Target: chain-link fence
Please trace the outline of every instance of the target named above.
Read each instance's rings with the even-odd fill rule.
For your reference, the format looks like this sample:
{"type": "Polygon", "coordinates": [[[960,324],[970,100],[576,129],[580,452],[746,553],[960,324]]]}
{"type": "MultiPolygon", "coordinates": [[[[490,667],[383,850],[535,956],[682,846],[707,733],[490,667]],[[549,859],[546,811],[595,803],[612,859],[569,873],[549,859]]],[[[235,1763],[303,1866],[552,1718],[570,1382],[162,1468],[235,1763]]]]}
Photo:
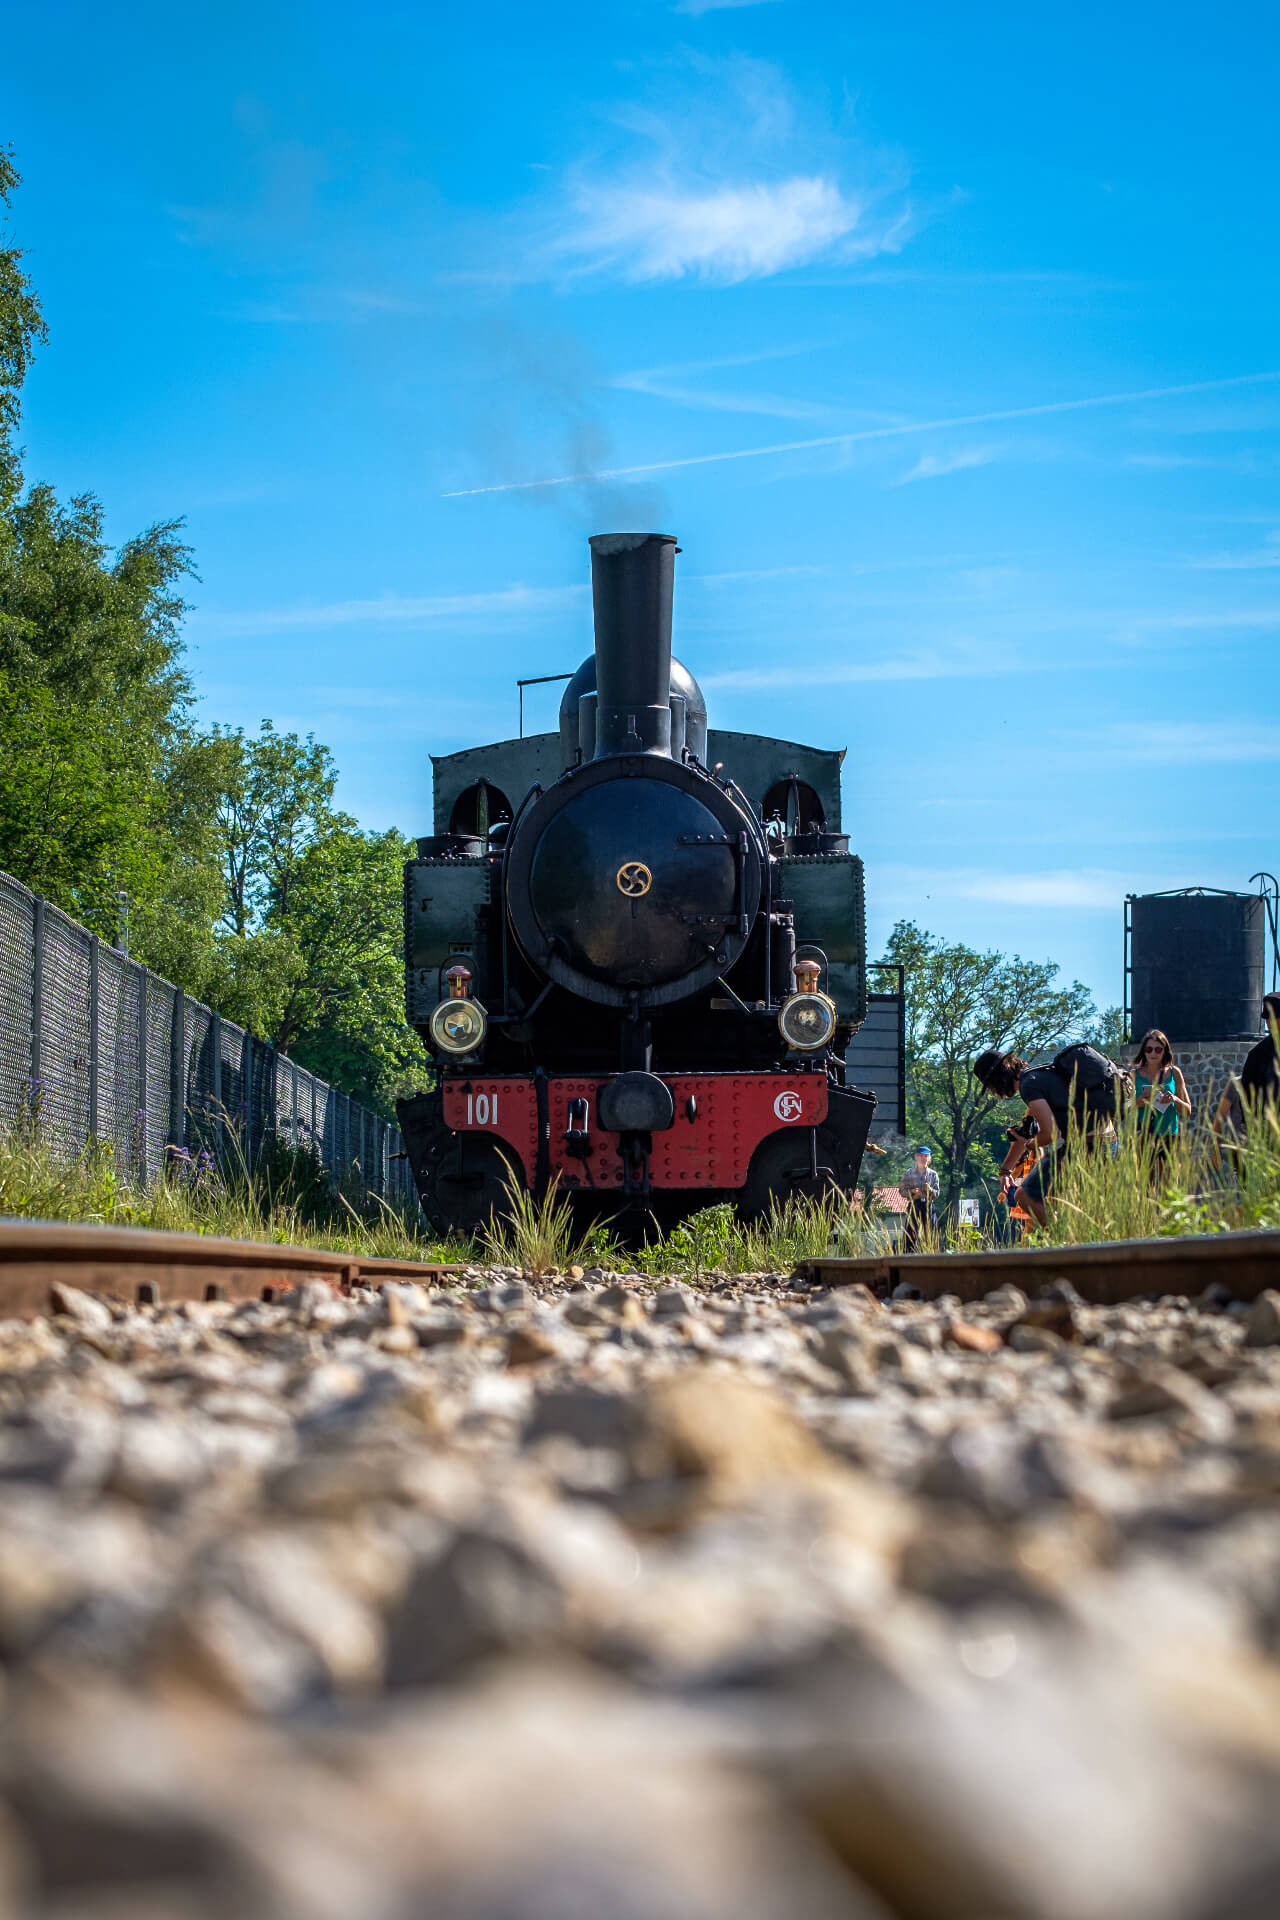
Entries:
{"type": "Polygon", "coordinates": [[[400,1204],[415,1198],[399,1130],[90,933],[8,875],[0,874],[0,1127],[34,1114],[54,1149],[71,1158],[95,1138],[112,1143],[119,1164],[144,1182],[154,1178],[169,1155],[210,1153],[221,1163],[231,1156],[253,1165],[271,1142],[310,1148],[335,1179],[356,1180],[370,1192],[400,1204]]]}

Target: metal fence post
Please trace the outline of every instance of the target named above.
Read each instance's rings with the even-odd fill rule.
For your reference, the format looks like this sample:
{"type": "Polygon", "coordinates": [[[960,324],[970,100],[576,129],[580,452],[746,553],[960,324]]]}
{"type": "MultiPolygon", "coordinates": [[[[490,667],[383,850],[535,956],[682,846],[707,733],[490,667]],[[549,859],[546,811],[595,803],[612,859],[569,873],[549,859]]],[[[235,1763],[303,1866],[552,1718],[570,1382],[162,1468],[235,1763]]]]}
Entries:
{"type": "Polygon", "coordinates": [[[251,1172],[254,1166],[252,1081],[253,1071],[253,1040],[246,1031],[243,1036],[241,1055],[241,1103],[244,1134],[244,1152],[246,1168],[251,1172]]]}
{"type": "Polygon", "coordinates": [[[135,1123],[139,1177],[145,1182],[147,1171],[148,1093],[147,1074],[148,1010],[148,976],[145,969],[138,968],[139,993],[138,1066],[138,1091],[135,1123]]]}
{"type": "Polygon", "coordinates": [[[99,1136],[99,962],[100,941],[98,936],[91,934],[89,950],[89,1047],[88,1070],[88,1134],[91,1142],[99,1136]]]}
{"type": "Polygon", "coordinates": [[[186,996],[179,988],[174,995],[170,1048],[170,1104],[169,1145],[180,1153],[187,1148],[186,1049],[186,996]]]}
{"type": "Polygon", "coordinates": [[[224,1063],[224,1019],[166,980],[156,985],[170,996],[168,1028],[157,1032],[157,1076],[163,1071],[158,1049],[167,1042],[168,1108],[163,1127],[151,1111],[150,1033],[151,981],[148,970],[122,953],[111,958],[121,977],[102,971],[102,952],[111,945],[85,928],[77,929],[77,985],[86,995],[63,1022],[62,991],[68,982],[60,945],[62,921],[52,926],[48,901],[21,889],[23,907],[30,900],[31,972],[25,981],[18,977],[16,1015],[25,1001],[30,1031],[13,1035],[29,1069],[27,1112],[39,1117],[47,1063],[61,1093],[64,1048],[71,1050],[73,1072],[86,1071],[86,1100],[68,1137],[60,1125],[59,1143],[78,1147],[83,1138],[78,1121],[85,1118],[89,1142],[117,1136],[121,1163],[132,1179],[148,1180],[153,1139],[161,1169],[170,1154],[208,1143],[219,1166],[226,1166],[230,1130],[243,1126],[245,1166],[260,1166],[263,1148],[285,1141],[297,1150],[310,1113],[309,1149],[336,1183],[357,1181],[363,1197],[412,1196],[414,1186],[401,1157],[401,1134],[384,1117],[319,1079],[262,1040],[237,1028],[241,1081],[232,1107],[224,1063]],[[123,1105],[131,1089],[134,1102],[127,1132],[117,1108],[115,1089],[123,1105]],[[127,995],[131,987],[137,995],[131,1026],[127,995]],[[193,1032],[199,1035],[198,1057],[191,1059],[193,1032]],[[281,1063],[290,1070],[282,1098],[281,1063]],[[207,1115],[213,1114],[213,1139],[208,1138],[207,1115]]]}
{"type": "Polygon", "coordinates": [[[222,1018],[215,1011],[211,1016],[210,1034],[212,1050],[212,1096],[215,1126],[214,1139],[214,1153],[217,1164],[221,1167],[224,1151],[224,1124],[222,1070],[222,1018]]]}
{"type": "Polygon", "coordinates": [[[33,947],[30,1013],[31,1017],[28,1108],[29,1117],[37,1117],[39,1112],[41,1069],[41,1045],[43,1018],[43,971],[45,940],[45,900],[39,896],[33,896],[33,947]]]}

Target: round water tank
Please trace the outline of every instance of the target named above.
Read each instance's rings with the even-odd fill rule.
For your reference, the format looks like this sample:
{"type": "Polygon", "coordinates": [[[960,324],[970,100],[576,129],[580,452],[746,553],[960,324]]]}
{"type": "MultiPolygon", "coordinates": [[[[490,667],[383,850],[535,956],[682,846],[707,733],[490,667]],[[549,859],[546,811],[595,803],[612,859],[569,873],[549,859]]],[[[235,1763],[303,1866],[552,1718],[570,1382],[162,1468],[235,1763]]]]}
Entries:
{"type": "Polygon", "coordinates": [[[1160,1028],[1176,1041],[1195,1041],[1257,1034],[1259,1027],[1265,968],[1265,902],[1258,895],[1189,892],[1130,897],[1131,1030],[1136,1039],[1151,1027],[1160,1028]]]}

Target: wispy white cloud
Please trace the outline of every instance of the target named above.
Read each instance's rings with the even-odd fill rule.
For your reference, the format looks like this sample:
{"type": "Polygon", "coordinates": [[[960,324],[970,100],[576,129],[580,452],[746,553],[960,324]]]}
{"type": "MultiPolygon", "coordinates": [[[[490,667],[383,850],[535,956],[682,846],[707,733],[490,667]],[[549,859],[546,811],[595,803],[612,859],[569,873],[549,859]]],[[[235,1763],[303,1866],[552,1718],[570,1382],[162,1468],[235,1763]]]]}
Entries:
{"type": "Polygon", "coordinates": [[[1270,630],[1280,628],[1280,605],[1270,607],[1205,609],[1193,611],[1172,610],[1135,616],[1119,614],[1113,617],[1117,628],[1123,629],[1127,623],[1129,633],[1150,634],[1176,630],[1191,631],[1210,631],[1234,629],[1255,630],[1270,630]]]}
{"type": "Polygon", "coordinates": [[[955,679],[997,677],[1047,670],[1049,662],[1041,657],[1019,658],[1016,649],[990,645],[921,649],[875,660],[830,660],[790,661],[782,666],[743,667],[698,676],[704,689],[766,690],[806,688],[892,682],[924,682],[955,679]]]}
{"type": "Polygon", "coordinates": [[[790,420],[831,420],[834,409],[822,403],[808,402],[764,392],[745,392],[693,386],[680,382],[677,369],[652,369],[616,377],[610,384],[616,388],[697,410],[748,414],[790,420]]]}
{"type": "Polygon", "coordinates": [[[960,898],[1016,904],[1029,908],[1115,909],[1133,885],[1132,877],[1095,869],[1065,869],[1036,874],[1012,873],[1008,867],[985,872],[978,870],[959,876],[956,891],[960,898]]]}
{"type": "Polygon", "coordinates": [[[1222,552],[1190,559],[1186,564],[1199,570],[1224,571],[1269,569],[1280,567],[1280,527],[1266,535],[1264,546],[1237,552],[1222,552]]]}
{"type": "Polygon", "coordinates": [[[780,443],[662,459],[598,472],[588,471],[446,491],[445,498],[576,485],[586,480],[608,481],[713,464],[824,449],[966,427],[989,425],[1087,410],[1174,398],[1203,392],[1280,381],[1280,370],[1268,370],[1237,376],[1165,387],[1055,401],[946,417],[896,423],[780,443]]]}
{"type": "Polygon", "coordinates": [[[676,0],[673,11],[683,14],[697,16],[713,11],[736,9],[767,3],[767,0],[676,0]]]}
{"type": "Polygon", "coordinates": [[[1144,722],[1136,719],[1130,722],[1100,724],[1076,735],[1065,731],[1046,735],[1041,742],[1042,759],[1055,773],[1080,774],[1083,768],[1094,768],[1231,766],[1280,760],[1280,723],[1227,720],[1175,720],[1144,722]]]}
{"type": "Polygon", "coordinates": [[[917,481],[942,477],[953,473],[987,465],[999,459],[1005,450],[1004,445],[993,444],[957,449],[950,453],[925,455],[894,484],[904,485],[917,481]]]}
{"type": "Polygon", "coordinates": [[[618,270],[626,280],[639,282],[688,277],[728,284],[767,277],[811,261],[840,243],[845,256],[881,250],[884,234],[866,232],[867,200],[845,191],[833,177],[798,175],[769,182],[695,183],[676,181],[623,188],[612,182],[580,189],[576,197],[582,224],[562,244],[562,249],[593,270],[618,270]]]}
{"type": "Polygon", "coordinates": [[[1256,456],[1250,453],[1216,455],[1198,455],[1169,452],[1150,452],[1126,455],[1122,464],[1156,471],[1215,470],[1246,472],[1257,472],[1261,464],[1256,456]]]}
{"type": "MultiPolygon", "coordinates": [[[[534,587],[519,584],[489,590],[428,596],[383,595],[378,597],[252,610],[197,610],[189,621],[194,633],[225,636],[264,635],[293,631],[315,631],[347,627],[411,627],[445,621],[496,618],[513,620],[559,614],[589,599],[590,585],[586,582],[534,587]]],[[[813,565],[787,565],[710,573],[682,573],[680,587],[715,589],[732,584],[815,574],[822,570],[813,565]]]]}
{"type": "Polygon", "coordinates": [[[703,574],[682,574],[679,582],[683,586],[694,584],[711,588],[725,587],[748,581],[755,583],[780,578],[812,577],[823,573],[826,569],[814,564],[791,564],[772,567],[730,570],[703,574]]]}
{"type": "Polygon", "coordinates": [[[1146,764],[1191,765],[1236,764],[1280,759],[1280,724],[1227,721],[1137,723],[1114,729],[1114,751],[1146,764]]]}
{"type": "Polygon", "coordinates": [[[566,176],[560,203],[534,251],[529,268],[572,276],[607,275],[638,283],[685,279],[728,285],[788,272],[820,260],[849,263],[900,249],[911,221],[902,196],[904,168],[855,144],[824,101],[799,99],[775,67],[740,57],[716,62],[690,57],[679,69],[665,68],[655,104],[615,112],[613,150],[583,155],[566,176]]]}
{"type": "Polygon", "coordinates": [[[1198,513],[1194,517],[1206,523],[1275,527],[1278,513],[1274,507],[1230,510],[1206,511],[1198,513]]]}
{"type": "Polygon", "coordinates": [[[228,311],[223,317],[233,321],[254,325],[289,326],[309,324],[314,316],[295,307],[287,307],[277,302],[246,300],[228,311]]]}
{"type": "Polygon", "coordinates": [[[506,617],[561,611],[569,604],[586,597],[590,589],[584,584],[547,587],[514,586],[491,591],[419,597],[388,595],[377,598],[248,611],[200,611],[191,618],[194,631],[227,635],[262,635],[297,630],[316,630],[352,626],[415,625],[447,620],[497,616],[506,617]]]}
{"type": "MultiPolygon", "coordinates": [[[[621,391],[635,393],[698,410],[748,413],[785,419],[833,421],[841,415],[849,419],[851,410],[827,403],[762,392],[728,391],[706,383],[702,378],[774,361],[805,357],[830,351],[844,344],[837,340],[796,342],[773,348],[703,360],[631,370],[612,376],[607,384],[621,391]]],[[[878,415],[861,408],[863,419],[901,418],[901,416],[878,415]]]]}
{"type": "Polygon", "coordinates": [[[1118,872],[1100,868],[1065,868],[1028,872],[1024,863],[1009,863],[993,868],[946,866],[936,868],[876,863],[872,874],[881,903],[963,901],[1015,906],[1024,909],[1116,912],[1137,883],[1133,871],[1118,872]]]}

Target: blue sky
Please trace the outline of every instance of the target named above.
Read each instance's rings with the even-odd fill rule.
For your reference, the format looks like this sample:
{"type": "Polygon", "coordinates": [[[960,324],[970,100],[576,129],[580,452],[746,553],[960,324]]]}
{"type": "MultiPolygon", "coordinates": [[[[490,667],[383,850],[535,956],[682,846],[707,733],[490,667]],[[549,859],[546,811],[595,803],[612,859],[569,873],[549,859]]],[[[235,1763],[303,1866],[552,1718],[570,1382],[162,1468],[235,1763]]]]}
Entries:
{"type": "MultiPolygon", "coordinates": [[[[184,514],[201,575],[187,632],[206,719],[314,730],[338,756],[343,801],[367,826],[429,827],[429,754],[515,732],[515,676],[571,669],[590,647],[586,534],[637,526],[678,533],[677,649],[705,686],[713,722],[846,747],[845,824],[866,860],[872,945],[903,915],[948,936],[1055,960],[1118,1000],[1124,892],[1185,884],[1240,885],[1279,862],[1275,796],[1280,754],[1280,255],[1274,10],[1228,4],[884,9],[797,1],[437,6],[57,4],[10,13],[3,125],[25,176],[16,222],[52,331],[27,393],[28,475],[102,494],[114,536],[184,514]]],[[[531,724],[553,724],[557,689],[530,695],[531,724]]]]}

